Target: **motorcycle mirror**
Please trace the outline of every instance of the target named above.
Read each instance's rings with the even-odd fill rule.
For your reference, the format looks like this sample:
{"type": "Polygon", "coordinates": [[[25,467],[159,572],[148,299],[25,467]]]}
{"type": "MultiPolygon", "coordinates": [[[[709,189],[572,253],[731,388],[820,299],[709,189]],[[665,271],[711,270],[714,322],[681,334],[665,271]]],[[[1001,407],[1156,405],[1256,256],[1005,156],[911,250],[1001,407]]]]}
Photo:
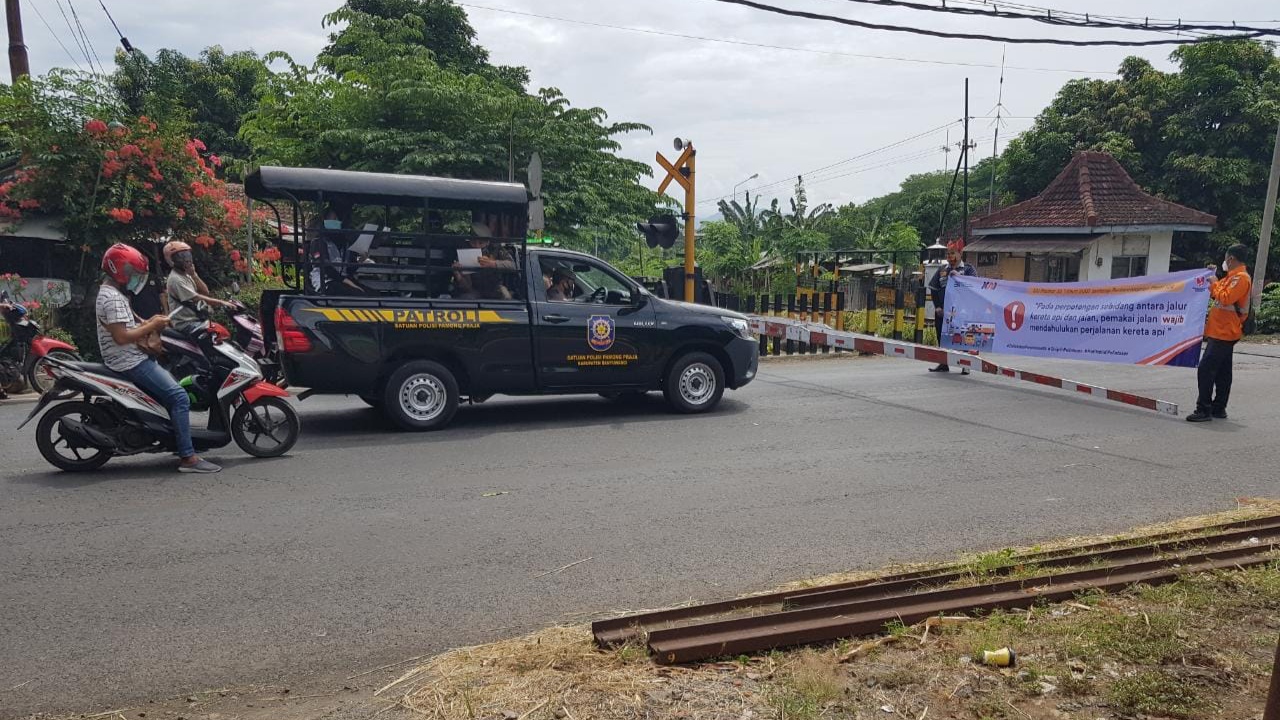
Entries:
{"type": "Polygon", "coordinates": [[[232,285],[232,292],[235,294],[239,294],[240,290],[241,290],[240,286],[238,282],[233,280],[232,285]]]}

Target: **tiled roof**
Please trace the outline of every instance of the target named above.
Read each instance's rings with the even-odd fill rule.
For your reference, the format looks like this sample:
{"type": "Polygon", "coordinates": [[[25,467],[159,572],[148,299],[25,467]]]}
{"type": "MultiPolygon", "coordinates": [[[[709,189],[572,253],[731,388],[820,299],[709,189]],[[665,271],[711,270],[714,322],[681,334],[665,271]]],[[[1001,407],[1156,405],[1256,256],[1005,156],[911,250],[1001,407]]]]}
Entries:
{"type": "Polygon", "coordinates": [[[1143,191],[1118,162],[1110,154],[1094,151],[1077,152],[1065,169],[1036,197],[972,220],[970,225],[973,230],[1024,227],[1035,228],[1054,227],[1089,228],[1111,226],[1177,225],[1213,226],[1217,221],[1215,216],[1155,197],[1143,191]]]}

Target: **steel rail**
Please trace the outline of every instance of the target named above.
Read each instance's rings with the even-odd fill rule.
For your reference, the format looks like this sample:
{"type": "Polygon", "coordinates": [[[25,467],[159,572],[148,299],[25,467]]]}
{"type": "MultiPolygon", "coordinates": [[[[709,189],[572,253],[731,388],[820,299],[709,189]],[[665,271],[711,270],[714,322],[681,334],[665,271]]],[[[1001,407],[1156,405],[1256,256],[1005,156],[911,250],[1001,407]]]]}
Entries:
{"type": "Polygon", "coordinates": [[[822,606],[653,631],[649,634],[648,647],[658,663],[671,664],[882,632],[886,624],[895,621],[910,625],[937,614],[1026,608],[1040,602],[1062,601],[1088,590],[1114,590],[1140,583],[1153,584],[1167,583],[1189,573],[1253,566],[1275,561],[1274,544],[1257,544],[1233,549],[1183,555],[1155,560],[980,586],[942,590],[909,596],[822,606]]]}
{"type": "MultiPolygon", "coordinates": [[[[934,568],[890,574],[864,579],[718,601],[600,620],[591,625],[596,643],[602,647],[616,646],[643,639],[645,634],[653,629],[670,623],[730,613],[753,608],[785,603],[791,599],[816,593],[885,584],[910,580],[930,579],[936,583],[941,578],[962,572],[965,563],[955,563],[934,568]]],[[[1088,554],[1108,550],[1133,548],[1193,536],[1197,533],[1220,533],[1239,529],[1268,527],[1280,522],[1280,515],[1276,515],[1218,524],[1192,530],[1170,531],[1120,540],[1104,541],[1060,549],[1017,554],[1009,558],[1009,564],[994,571],[995,575],[1013,571],[1016,566],[1034,563],[1045,565],[1061,557],[1080,558],[1088,554]]]]}
{"type": "MultiPolygon", "coordinates": [[[[1210,535],[1182,540],[1172,540],[1117,549],[1095,553],[1066,556],[1023,565],[1034,565],[1036,569],[1117,563],[1157,558],[1164,553],[1216,547],[1223,550],[1254,539],[1275,541],[1280,538],[1280,521],[1268,525],[1224,534],[1210,535]]],[[[824,605],[867,597],[892,597],[973,577],[970,572],[963,571],[919,579],[877,584],[845,589],[818,589],[790,596],[783,601],[784,609],[824,605]]],[[[1000,569],[1007,571],[1019,567],[1013,564],[1000,569]]]]}

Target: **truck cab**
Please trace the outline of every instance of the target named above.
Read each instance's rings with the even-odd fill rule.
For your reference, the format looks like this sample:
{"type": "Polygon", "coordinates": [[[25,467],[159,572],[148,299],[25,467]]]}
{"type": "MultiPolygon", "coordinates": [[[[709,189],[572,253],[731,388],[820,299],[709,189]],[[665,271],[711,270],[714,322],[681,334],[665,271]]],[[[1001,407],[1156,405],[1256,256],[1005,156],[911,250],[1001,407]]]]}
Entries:
{"type": "Polygon", "coordinates": [[[370,173],[262,167],[246,179],[247,192],[276,211],[281,231],[274,241],[284,259],[284,274],[293,288],[263,294],[264,335],[272,338],[288,383],[315,393],[358,395],[405,429],[426,430],[446,426],[462,401],[480,402],[496,394],[525,395],[594,393],[613,398],[660,390],[676,412],[696,413],[714,410],[725,389],[739,389],[755,378],[759,350],[745,316],[717,308],[660,299],[607,263],[586,253],[526,244],[527,195],[522,185],[370,173]],[[291,224],[280,211],[281,199],[289,204],[291,224]],[[316,222],[322,215],[337,215],[336,222],[316,222]]]}

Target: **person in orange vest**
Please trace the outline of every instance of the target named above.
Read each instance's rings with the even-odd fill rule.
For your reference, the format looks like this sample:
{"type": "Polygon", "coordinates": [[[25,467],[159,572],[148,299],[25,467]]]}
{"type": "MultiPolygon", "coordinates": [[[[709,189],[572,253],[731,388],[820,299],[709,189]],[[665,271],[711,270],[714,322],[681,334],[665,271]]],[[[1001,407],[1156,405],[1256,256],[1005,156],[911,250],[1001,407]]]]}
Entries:
{"type": "Polygon", "coordinates": [[[1238,243],[1228,248],[1222,268],[1226,273],[1224,277],[1212,281],[1210,286],[1211,306],[1205,328],[1206,344],[1198,365],[1198,378],[1199,392],[1195,411],[1185,419],[1190,422],[1204,422],[1227,418],[1226,408],[1229,398],[1232,381],[1233,346],[1243,337],[1244,320],[1248,317],[1251,280],[1245,265],[1249,248],[1238,243]]]}

